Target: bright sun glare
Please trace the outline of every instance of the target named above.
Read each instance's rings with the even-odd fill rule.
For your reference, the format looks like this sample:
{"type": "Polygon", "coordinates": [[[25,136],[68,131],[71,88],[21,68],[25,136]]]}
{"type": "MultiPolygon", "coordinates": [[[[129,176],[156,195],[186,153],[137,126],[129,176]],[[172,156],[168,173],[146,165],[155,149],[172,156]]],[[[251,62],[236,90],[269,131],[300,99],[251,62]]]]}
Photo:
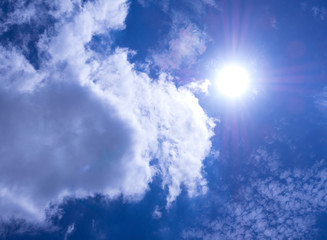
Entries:
{"type": "Polygon", "coordinates": [[[220,92],[226,96],[231,98],[235,98],[239,97],[245,93],[248,88],[250,79],[248,73],[245,69],[240,66],[236,65],[230,65],[225,67],[219,72],[219,74],[217,80],[217,85],[220,92]]]}

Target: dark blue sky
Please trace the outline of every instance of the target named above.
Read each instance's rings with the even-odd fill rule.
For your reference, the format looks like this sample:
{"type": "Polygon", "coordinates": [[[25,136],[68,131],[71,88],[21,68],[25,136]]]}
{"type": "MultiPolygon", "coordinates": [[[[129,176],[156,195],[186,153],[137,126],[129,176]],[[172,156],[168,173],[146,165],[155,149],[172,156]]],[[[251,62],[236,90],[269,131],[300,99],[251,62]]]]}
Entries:
{"type": "Polygon", "coordinates": [[[105,0],[12,1],[2,0],[0,7],[0,170],[0,239],[298,239],[327,239],[327,67],[327,2],[321,1],[164,0],[159,2],[152,0],[105,0]],[[251,85],[244,95],[236,99],[229,99],[217,90],[216,82],[220,68],[229,63],[238,63],[249,72],[251,85]]]}

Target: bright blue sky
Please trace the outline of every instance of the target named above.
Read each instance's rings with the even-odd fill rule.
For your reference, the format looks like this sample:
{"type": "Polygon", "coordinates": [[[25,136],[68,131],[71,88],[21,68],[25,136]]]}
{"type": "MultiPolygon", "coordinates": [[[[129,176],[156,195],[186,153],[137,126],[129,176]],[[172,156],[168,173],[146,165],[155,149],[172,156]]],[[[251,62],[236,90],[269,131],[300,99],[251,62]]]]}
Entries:
{"type": "Polygon", "coordinates": [[[2,0],[0,6],[0,239],[270,239],[327,239],[327,205],[327,71],[327,3],[323,1],[232,0],[228,1],[206,0],[134,0],[48,0],[14,1],[2,0]],[[252,83],[245,94],[235,99],[228,98],[217,89],[216,82],[221,68],[235,62],[248,71],[252,83]]]}

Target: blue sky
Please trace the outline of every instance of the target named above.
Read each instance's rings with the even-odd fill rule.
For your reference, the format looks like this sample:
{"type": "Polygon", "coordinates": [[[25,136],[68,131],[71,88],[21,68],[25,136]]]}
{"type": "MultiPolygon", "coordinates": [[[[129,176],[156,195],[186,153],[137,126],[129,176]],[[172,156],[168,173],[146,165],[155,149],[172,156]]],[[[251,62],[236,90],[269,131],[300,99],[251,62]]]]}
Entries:
{"type": "Polygon", "coordinates": [[[150,0],[46,0],[16,1],[2,0],[0,6],[0,239],[276,239],[327,239],[327,233],[327,147],[327,43],[327,4],[323,1],[265,1],[169,0],[158,1],[150,0]],[[242,96],[231,98],[216,86],[222,69],[235,63],[249,74],[250,84],[242,96]]]}

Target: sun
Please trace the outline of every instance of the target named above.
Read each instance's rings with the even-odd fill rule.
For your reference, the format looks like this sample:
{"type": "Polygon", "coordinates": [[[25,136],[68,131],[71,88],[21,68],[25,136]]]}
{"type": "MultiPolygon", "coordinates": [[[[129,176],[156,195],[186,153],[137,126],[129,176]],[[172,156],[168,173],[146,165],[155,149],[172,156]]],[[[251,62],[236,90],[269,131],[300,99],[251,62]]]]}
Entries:
{"type": "Polygon", "coordinates": [[[218,89],[223,95],[228,97],[231,98],[238,98],[244,94],[248,89],[249,88],[250,78],[248,73],[245,68],[242,67],[238,65],[232,64],[222,68],[218,75],[217,82],[216,82],[218,89]]]}

